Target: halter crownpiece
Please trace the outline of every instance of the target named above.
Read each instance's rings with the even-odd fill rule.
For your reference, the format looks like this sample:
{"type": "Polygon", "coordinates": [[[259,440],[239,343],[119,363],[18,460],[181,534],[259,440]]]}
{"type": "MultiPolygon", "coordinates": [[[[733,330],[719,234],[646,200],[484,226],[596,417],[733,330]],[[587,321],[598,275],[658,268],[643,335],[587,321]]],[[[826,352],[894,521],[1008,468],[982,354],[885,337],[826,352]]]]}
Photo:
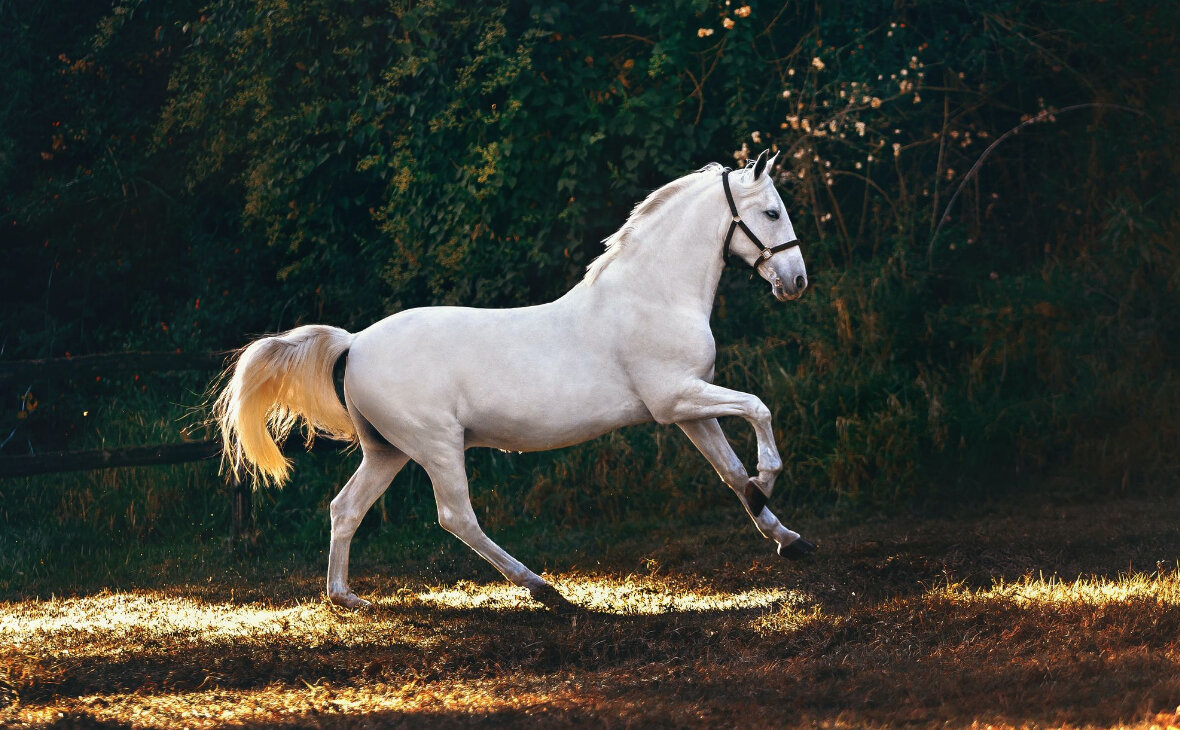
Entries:
{"type": "Polygon", "coordinates": [[[770,259],[773,255],[798,245],[797,239],[770,247],[765,246],[745,223],[741,218],[732,194],[729,179],[730,168],[724,168],[722,175],[723,187],[732,218],[725,240],[723,252],[723,259],[727,264],[730,257],[730,246],[735,231],[739,226],[746,235],[760,250],[758,258],[753,265],[755,268],[760,264],[770,259]]]}

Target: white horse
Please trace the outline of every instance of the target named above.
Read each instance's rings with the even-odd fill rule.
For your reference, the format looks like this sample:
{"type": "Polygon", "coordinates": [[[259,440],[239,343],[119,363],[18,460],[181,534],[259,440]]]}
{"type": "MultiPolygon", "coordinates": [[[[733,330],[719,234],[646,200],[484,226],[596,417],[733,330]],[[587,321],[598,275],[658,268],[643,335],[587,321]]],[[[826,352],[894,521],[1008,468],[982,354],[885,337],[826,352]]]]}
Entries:
{"type": "Polygon", "coordinates": [[[773,164],[764,151],[757,161],[734,173],[714,163],[661,187],[636,206],[622,228],[606,240],[606,251],[589,266],[585,278],[556,302],[513,309],[427,307],[398,312],[355,334],[326,325],[309,325],[254,341],[242,350],[214,406],[231,469],[244,466],[264,481],[283,483],[291,467],[277,445],[300,419],[314,433],[359,442],[364,459],[331,504],[331,538],[326,590],[331,602],[355,609],[369,604],[348,588],[349,543],[365,513],[411,458],[424,468],[433,486],[440,524],[539,601],[555,609],[570,605],[553,587],[494,543],[482,530],[471,505],[464,453],[471,446],[523,451],[553,449],[582,442],[624,426],[652,421],[681,428],[747,508],[761,534],[777,543],[780,556],[804,558],[816,547],[782,524],[765,506],[782,466],[767,406],[756,396],[712,384],[716,351],[709,318],[721,272],[731,252],[767,280],[779,301],[799,298],[807,284],[804,262],[790,220],[768,170],[773,164]],[[717,422],[721,416],[740,416],[752,425],[757,437],[757,476],[750,478],[717,422]],[[346,353],[343,407],[333,385],[333,366],[346,353]]]}

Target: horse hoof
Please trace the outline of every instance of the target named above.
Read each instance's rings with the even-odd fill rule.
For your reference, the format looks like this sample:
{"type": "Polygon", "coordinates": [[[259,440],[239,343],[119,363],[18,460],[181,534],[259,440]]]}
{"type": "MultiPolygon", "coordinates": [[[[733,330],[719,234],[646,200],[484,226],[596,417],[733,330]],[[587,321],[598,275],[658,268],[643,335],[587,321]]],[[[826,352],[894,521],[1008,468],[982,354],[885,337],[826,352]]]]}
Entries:
{"type": "Polygon", "coordinates": [[[800,537],[786,545],[779,545],[777,551],[779,556],[791,560],[800,560],[810,557],[817,549],[816,545],[800,537]]]}
{"type": "Polygon", "coordinates": [[[338,606],[355,611],[359,611],[369,608],[372,604],[368,601],[359,597],[353,592],[343,595],[329,595],[330,602],[338,606]]]}
{"type": "Polygon", "coordinates": [[[572,614],[577,610],[577,606],[569,601],[552,586],[548,584],[529,588],[531,598],[555,613],[563,615],[572,614]]]}

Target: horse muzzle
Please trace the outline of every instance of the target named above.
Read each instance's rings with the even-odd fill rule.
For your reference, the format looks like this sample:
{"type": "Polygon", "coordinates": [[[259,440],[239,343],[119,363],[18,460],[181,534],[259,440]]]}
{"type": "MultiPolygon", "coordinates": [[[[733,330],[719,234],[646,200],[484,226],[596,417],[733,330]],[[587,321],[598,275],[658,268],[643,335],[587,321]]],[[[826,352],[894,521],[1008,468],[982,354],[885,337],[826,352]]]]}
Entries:
{"type": "Polygon", "coordinates": [[[771,276],[771,282],[772,292],[778,301],[782,302],[799,299],[802,295],[808,284],[806,276],[800,274],[785,279],[776,273],[771,276]]]}

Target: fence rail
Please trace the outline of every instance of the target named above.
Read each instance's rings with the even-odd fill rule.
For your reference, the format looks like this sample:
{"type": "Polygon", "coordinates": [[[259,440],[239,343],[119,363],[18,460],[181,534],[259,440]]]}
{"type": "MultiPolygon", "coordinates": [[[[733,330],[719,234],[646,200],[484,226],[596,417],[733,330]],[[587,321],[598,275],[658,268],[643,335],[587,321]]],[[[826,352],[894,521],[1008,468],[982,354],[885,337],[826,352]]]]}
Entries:
{"type": "Polygon", "coordinates": [[[43,381],[55,377],[75,377],[127,372],[141,372],[145,373],[194,370],[220,370],[233,351],[219,352],[133,352],[96,354],[79,356],[0,362],[0,387],[29,380],[43,381]]]}
{"type": "MultiPolygon", "coordinates": [[[[56,378],[101,377],[119,373],[155,373],[200,370],[220,370],[233,352],[131,352],[0,362],[0,387],[44,381],[56,378]]],[[[63,451],[17,456],[0,456],[0,478],[18,478],[46,474],[123,467],[165,465],[198,461],[219,457],[222,450],[220,442],[212,440],[79,451],[63,451]]],[[[232,473],[229,480],[231,507],[232,537],[238,540],[250,522],[250,486],[232,473]]],[[[316,441],[315,450],[339,449],[339,442],[316,441]]],[[[284,445],[284,451],[290,453],[302,451],[302,443],[284,445]]]]}
{"type": "Polygon", "coordinates": [[[221,452],[221,444],[217,441],[203,441],[110,449],[48,452],[32,455],[0,457],[0,478],[33,476],[43,474],[134,466],[164,465],[190,462],[217,457],[221,452]]]}
{"type": "MultiPolygon", "coordinates": [[[[8,456],[0,457],[0,478],[26,477],[45,474],[113,468],[179,464],[221,457],[222,448],[221,441],[209,440],[144,446],[91,450],[46,452],[34,455],[8,456]]],[[[299,439],[283,443],[283,452],[289,456],[310,451],[336,451],[347,448],[350,444],[321,438],[316,440],[308,450],[299,439]]]]}

